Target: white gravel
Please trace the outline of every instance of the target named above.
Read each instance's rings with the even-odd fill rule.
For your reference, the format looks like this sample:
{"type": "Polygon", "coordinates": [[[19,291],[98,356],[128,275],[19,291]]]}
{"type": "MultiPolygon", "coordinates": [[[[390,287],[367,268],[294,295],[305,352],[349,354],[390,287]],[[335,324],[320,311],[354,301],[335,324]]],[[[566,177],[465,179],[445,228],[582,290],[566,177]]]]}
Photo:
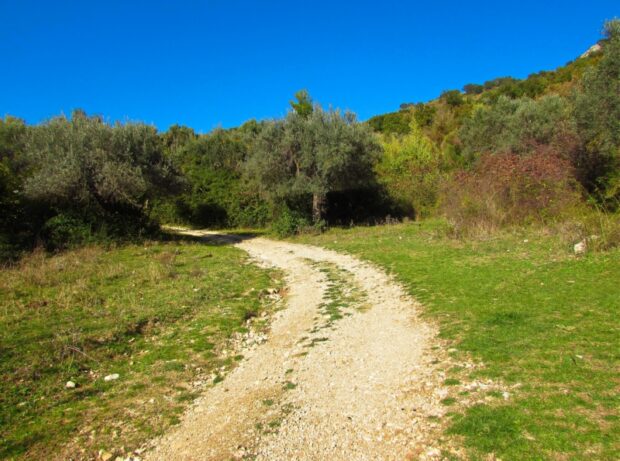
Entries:
{"type": "MultiPolygon", "coordinates": [[[[379,268],[350,256],[311,246],[254,238],[235,243],[258,263],[279,268],[285,272],[288,289],[287,306],[275,316],[266,342],[244,353],[245,359],[221,383],[209,389],[184,416],[180,425],[154,443],[154,447],[144,457],[148,460],[221,460],[237,459],[278,460],[378,460],[437,459],[441,456],[436,443],[440,423],[428,416],[442,416],[444,411],[440,401],[448,392],[442,387],[443,375],[434,365],[435,328],[418,317],[419,305],[397,284],[379,268]],[[320,330],[315,336],[325,339],[311,347],[304,347],[314,325],[327,285],[325,277],[310,261],[326,262],[348,272],[357,288],[363,291],[368,308],[336,321],[332,328],[320,330]]],[[[193,231],[193,235],[207,235],[207,232],[193,231]]]]}

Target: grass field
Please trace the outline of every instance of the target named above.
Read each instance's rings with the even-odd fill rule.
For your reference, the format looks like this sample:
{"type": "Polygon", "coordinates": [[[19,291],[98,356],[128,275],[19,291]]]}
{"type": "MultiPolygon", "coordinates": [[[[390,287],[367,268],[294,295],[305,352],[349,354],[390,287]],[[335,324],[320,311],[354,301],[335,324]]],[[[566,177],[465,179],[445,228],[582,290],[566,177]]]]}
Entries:
{"type": "Polygon", "coordinates": [[[466,446],[472,459],[486,459],[492,453],[503,460],[572,459],[620,460],[620,250],[591,254],[579,259],[571,253],[571,248],[540,232],[506,233],[484,241],[459,241],[445,237],[440,221],[331,231],[320,236],[304,236],[293,239],[352,253],[379,264],[395,275],[425,307],[425,315],[440,322],[442,336],[456,349],[455,356],[483,362],[485,367],[472,371],[453,368],[447,381],[455,391],[445,403],[453,408],[448,432],[466,446]],[[508,399],[495,391],[489,391],[483,402],[466,408],[458,402],[468,397],[468,391],[459,387],[459,383],[487,378],[515,387],[508,399]]]}
{"type": "Polygon", "coordinates": [[[164,243],[152,242],[107,250],[97,247],[83,248],[51,257],[39,252],[26,257],[17,267],[1,269],[0,277],[0,458],[19,459],[67,459],[94,456],[101,450],[117,456],[129,452],[177,421],[180,414],[203,388],[221,380],[221,375],[241,358],[225,350],[227,338],[237,331],[245,331],[247,319],[260,315],[263,310],[273,308],[262,295],[264,289],[277,286],[279,274],[247,264],[245,254],[231,247],[179,241],[164,243]],[[118,373],[118,378],[106,381],[104,377],[118,373]],[[66,388],[67,381],[75,382],[76,388],[66,388]]]}

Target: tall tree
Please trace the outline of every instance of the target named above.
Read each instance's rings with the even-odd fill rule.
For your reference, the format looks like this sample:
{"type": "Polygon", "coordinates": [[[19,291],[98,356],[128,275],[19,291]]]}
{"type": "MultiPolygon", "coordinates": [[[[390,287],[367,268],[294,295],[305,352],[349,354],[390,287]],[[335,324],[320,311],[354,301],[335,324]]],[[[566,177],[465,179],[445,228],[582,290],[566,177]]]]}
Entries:
{"type": "Polygon", "coordinates": [[[606,40],[603,47],[603,56],[598,66],[590,69],[584,76],[581,90],[576,99],[576,116],[578,128],[584,143],[584,148],[581,160],[583,170],[587,171],[586,184],[591,189],[598,189],[609,199],[616,200],[620,199],[620,20],[616,19],[605,23],[606,40]]]}
{"type": "Polygon", "coordinates": [[[75,111],[70,119],[60,116],[31,129],[26,148],[28,159],[34,167],[33,173],[25,182],[25,191],[31,198],[59,209],[100,216],[130,211],[139,212],[145,208],[149,198],[170,188],[176,180],[176,172],[163,156],[161,142],[154,127],[142,124],[108,124],[100,117],[89,117],[82,111],[75,111]]]}
{"type": "Polygon", "coordinates": [[[312,218],[315,223],[321,221],[324,215],[327,193],[361,186],[373,177],[373,165],[377,158],[380,148],[377,141],[370,128],[365,124],[358,123],[354,114],[331,110],[325,111],[317,105],[310,114],[291,111],[284,119],[266,123],[256,139],[252,155],[246,165],[246,172],[263,194],[275,200],[308,195],[312,197],[312,218]]]}
{"type": "Polygon", "coordinates": [[[303,118],[308,118],[312,114],[313,110],[313,101],[306,89],[298,91],[295,95],[295,100],[289,101],[292,108],[297,114],[303,118]]]}

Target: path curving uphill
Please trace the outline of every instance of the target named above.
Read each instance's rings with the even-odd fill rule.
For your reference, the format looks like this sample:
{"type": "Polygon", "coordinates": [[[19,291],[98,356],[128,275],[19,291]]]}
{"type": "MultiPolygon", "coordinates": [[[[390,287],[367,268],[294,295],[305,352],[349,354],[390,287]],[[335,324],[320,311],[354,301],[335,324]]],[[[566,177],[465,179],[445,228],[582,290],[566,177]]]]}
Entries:
{"type": "Polygon", "coordinates": [[[162,437],[146,455],[147,460],[226,460],[235,459],[278,460],[380,460],[433,459],[440,456],[436,444],[438,424],[432,416],[442,416],[442,374],[434,367],[435,328],[418,317],[419,305],[382,270],[357,258],[321,248],[259,238],[242,240],[227,236],[215,236],[205,231],[185,231],[192,235],[229,241],[248,253],[256,263],[280,268],[286,274],[287,306],[275,315],[267,342],[244,354],[245,358],[222,382],[208,389],[171,432],[162,437]]]}

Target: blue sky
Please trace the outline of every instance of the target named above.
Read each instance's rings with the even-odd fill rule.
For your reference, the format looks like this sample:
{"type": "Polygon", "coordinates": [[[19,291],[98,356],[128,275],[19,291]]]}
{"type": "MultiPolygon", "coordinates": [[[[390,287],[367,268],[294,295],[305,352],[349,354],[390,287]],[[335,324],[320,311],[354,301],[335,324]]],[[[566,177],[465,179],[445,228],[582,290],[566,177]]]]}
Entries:
{"type": "Polygon", "coordinates": [[[507,75],[522,77],[536,71],[555,68],[578,56],[599,39],[603,21],[620,15],[620,1],[542,1],[496,2],[359,0],[355,1],[214,0],[210,1],[64,1],[0,0],[0,115],[11,114],[34,123],[78,107],[114,120],[142,120],[164,130],[176,122],[206,133],[217,126],[232,127],[252,118],[270,118],[285,115],[293,92],[306,87],[317,102],[355,111],[361,119],[397,109],[400,103],[430,100],[444,90],[507,75]]]}

